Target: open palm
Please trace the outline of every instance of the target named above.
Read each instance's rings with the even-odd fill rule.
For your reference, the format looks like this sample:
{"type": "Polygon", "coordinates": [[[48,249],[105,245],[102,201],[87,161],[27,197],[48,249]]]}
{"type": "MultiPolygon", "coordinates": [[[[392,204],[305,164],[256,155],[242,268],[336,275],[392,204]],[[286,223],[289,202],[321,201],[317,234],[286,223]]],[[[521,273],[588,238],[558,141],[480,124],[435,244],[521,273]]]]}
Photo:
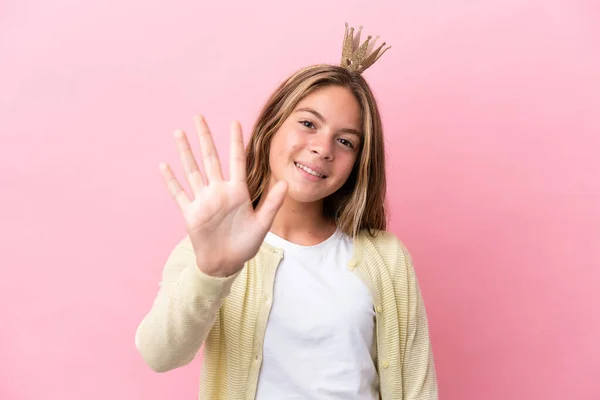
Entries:
{"type": "Polygon", "coordinates": [[[270,190],[264,203],[258,211],[253,209],[246,181],[246,165],[241,126],[236,122],[231,124],[230,179],[224,181],[218,155],[209,129],[203,117],[198,116],[194,118],[199,138],[205,178],[199,168],[185,133],[179,130],[175,134],[176,143],[191,192],[191,197],[185,192],[170,168],[165,162],[160,167],[166,185],[180,209],[192,244],[195,252],[198,266],[203,272],[215,276],[231,276],[242,268],[245,262],[255,256],[270,227],[287,191],[287,185],[283,182],[279,182],[270,190]]]}

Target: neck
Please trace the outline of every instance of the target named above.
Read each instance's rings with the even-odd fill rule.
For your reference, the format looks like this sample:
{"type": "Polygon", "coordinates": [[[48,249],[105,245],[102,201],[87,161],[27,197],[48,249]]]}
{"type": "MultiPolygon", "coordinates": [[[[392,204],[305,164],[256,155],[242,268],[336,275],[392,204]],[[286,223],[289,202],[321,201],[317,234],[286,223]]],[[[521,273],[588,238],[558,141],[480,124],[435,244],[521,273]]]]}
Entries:
{"type": "MultiPolygon", "coordinates": [[[[276,215],[270,230],[274,234],[296,244],[309,246],[318,244],[330,237],[335,231],[336,227],[335,223],[325,218],[323,214],[323,201],[312,203],[302,203],[286,197],[281,207],[276,215]]],[[[262,197],[259,203],[259,208],[266,195],[265,193],[262,197]]]]}

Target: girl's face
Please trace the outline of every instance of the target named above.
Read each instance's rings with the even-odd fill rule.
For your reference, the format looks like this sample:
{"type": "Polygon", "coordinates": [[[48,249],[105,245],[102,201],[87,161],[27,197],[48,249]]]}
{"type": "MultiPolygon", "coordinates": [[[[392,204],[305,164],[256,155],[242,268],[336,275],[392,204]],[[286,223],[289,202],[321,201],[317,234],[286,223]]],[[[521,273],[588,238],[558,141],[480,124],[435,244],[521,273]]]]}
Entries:
{"type": "Polygon", "coordinates": [[[298,103],[296,107],[272,138],[269,157],[271,176],[271,185],[280,180],[286,181],[288,185],[288,197],[299,202],[319,202],[342,187],[351,173],[361,145],[361,110],[358,102],[349,89],[337,86],[331,86],[315,90],[298,103]]]}

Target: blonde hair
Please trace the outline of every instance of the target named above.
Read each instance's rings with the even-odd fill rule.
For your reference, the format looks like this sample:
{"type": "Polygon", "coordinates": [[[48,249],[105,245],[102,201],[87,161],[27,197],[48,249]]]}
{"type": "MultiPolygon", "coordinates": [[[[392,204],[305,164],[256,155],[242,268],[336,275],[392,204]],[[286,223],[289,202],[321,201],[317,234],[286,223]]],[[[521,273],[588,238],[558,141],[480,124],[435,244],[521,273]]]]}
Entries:
{"type": "Polygon", "coordinates": [[[356,236],[360,230],[366,229],[373,237],[377,230],[385,230],[387,226],[386,203],[385,205],[386,185],[384,143],[381,118],[374,95],[364,78],[359,74],[334,65],[314,65],[297,71],[275,90],[264,105],[253,128],[252,134],[246,150],[247,183],[252,203],[256,207],[270,180],[269,155],[271,139],[296,106],[304,97],[318,89],[330,86],[338,86],[347,88],[353,93],[361,109],[363,138],[353,170],[344,185],[336,192],[324,199],[324,211],[325,217],[335,222],[338,229],[351,236],[356,236]]]}

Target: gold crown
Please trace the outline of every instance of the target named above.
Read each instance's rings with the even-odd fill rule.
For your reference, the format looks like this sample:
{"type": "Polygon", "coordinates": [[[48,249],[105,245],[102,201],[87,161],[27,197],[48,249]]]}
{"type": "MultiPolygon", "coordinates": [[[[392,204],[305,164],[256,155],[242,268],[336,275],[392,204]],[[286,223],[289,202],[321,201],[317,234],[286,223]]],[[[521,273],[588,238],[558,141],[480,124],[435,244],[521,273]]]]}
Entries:
{"type": "Polygon", "coordinates": [[[378,48],[373,51],[375,44],[379,38],[379,35],[371,42],[372,37],[370,34],[365,41],[359,47],[362,26],[359,26],[358,31],[355,36],[353,27],[348,28],[348,23],[345,24],[345,32],[342,53],[341,66],[352,72],[357,72],[359,75],[376,62],[391,46],[389,46],[383,49],[387,42],[383,42],[378,48]]]}

